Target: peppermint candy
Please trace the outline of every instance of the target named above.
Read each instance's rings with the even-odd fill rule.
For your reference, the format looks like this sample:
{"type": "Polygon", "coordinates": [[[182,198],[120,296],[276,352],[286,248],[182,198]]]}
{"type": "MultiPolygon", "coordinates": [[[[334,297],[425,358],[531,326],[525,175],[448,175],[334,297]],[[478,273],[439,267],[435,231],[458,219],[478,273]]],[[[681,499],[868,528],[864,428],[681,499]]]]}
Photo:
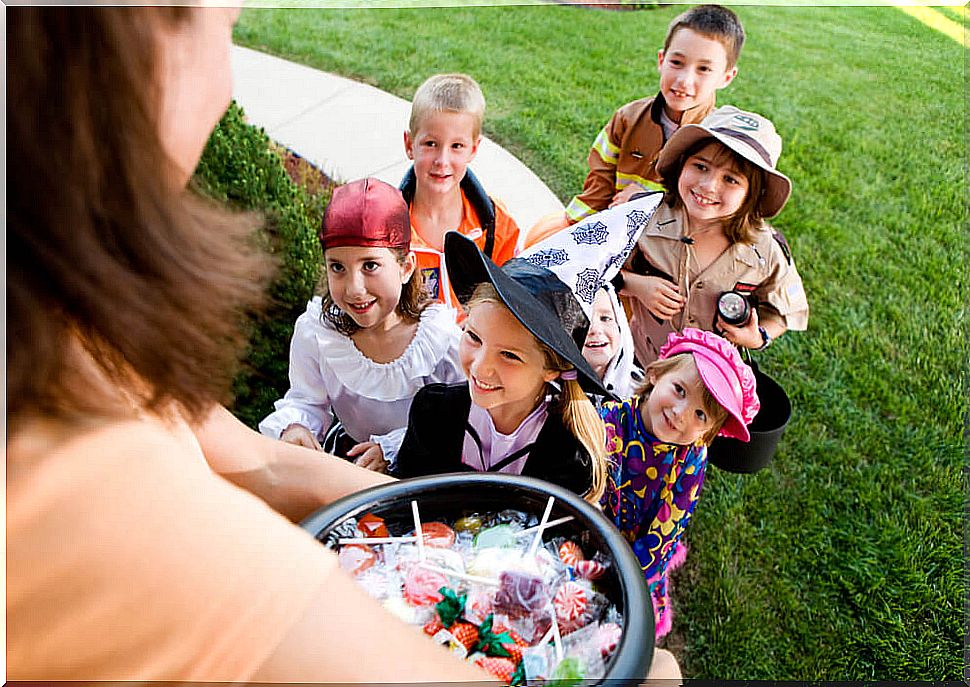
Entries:
{"type": "Polygon", "coordinates": [[[589,602],[585,589],[576,582],[567,581],[557,591],[554,597],[553,602],[557,617],[567,622],[571,622],[582,616],[588,607],[589,602]]]}

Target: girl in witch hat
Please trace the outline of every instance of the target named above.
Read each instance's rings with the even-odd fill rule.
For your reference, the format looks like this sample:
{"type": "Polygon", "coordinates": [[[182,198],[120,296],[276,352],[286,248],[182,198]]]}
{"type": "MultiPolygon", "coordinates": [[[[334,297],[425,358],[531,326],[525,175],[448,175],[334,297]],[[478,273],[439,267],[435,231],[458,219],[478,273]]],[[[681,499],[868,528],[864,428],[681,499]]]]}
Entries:
{"type": "Polygon", "coordinates": [[[549,480],[597,503],[605,487],[606,460],[603,425],[586,392],[611,397],[580,351],[589,329],[589,320],[571,290],[550,271],[521,259],[511,259],[500,269],[469,240],[454,232],[445,238],[446,267],[456,295],[467,311],[458,354],[468,381],[456,385],[432,384],[419,391],[412,404],[407,431],[398,456],[395,475],[405,477],[469,470],[521,474],[549,480]]]}

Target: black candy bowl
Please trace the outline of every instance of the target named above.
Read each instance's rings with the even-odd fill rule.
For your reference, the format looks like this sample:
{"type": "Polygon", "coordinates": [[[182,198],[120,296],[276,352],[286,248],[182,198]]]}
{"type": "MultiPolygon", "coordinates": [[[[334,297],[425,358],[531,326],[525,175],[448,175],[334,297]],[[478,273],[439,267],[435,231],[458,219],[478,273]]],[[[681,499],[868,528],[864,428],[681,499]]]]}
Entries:
{"type": "Polygon", "coordinates": [[[596,584],[623,616],[623,633],[615,651],[606,666],[605,676],[598,684],[615,686],[640,684],[648,672],[653,654],[655,629],[652,602],[638,562],[627,543],[610,522],[594,507],[576,495],[548,482],[522,476],[484,473],[458,473],[404,480],[371,488],[345,497],[309,516],[300,526],[322,541],[347,518],[356,518],[370,512],[384,519],[390,531],[410,529],[412,521],[411,500],[417,500],[422,521],[441,519],[455,520],[465,514],[517,509],[541,517],[550,495],[556,498],[549,520],[573,515],[572,521],[554,527],[544,534],[545,539],[561,536],[577,539],[587,556],[599,550],[612,559],[613,564],[596,584]]]}

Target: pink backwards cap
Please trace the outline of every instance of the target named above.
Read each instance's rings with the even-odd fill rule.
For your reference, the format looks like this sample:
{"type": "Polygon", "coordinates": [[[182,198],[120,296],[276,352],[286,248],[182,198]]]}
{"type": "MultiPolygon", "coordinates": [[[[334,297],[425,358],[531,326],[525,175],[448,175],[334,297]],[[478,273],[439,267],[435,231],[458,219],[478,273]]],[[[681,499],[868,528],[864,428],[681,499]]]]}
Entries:
{"type": "Polygon", "coordinates": [[[664,359],[683,353],[691,353],[704,385],[721,406],[730,414],[718,435],[739,439],[746,442],[750,440],[750,434],[747,427],[760,410],[760,402],[756,392],[756,381],[753,371],[741,358],[736,348],[725,339],[713,333],[692,328],[684,328],[682,332],[669,334],[667,341],[660,349],[659,358],[664,359]]]}

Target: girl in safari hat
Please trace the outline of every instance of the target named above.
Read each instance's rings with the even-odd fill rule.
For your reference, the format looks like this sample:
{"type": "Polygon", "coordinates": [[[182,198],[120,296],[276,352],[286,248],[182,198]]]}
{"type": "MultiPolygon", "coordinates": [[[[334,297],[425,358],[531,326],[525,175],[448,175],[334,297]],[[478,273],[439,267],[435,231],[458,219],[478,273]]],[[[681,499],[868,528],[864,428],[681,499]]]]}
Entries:
{"type": "Polygon", "coordinates": [[[805,330],[809,309],[802,283],[785,239],[764,221],[779,214],[791,192],[791,181],[775,167],[783,145],[771,122],[760,115],[730,107],[721,107],[698,124],[685,125],[672,136],[661,152],[656,165],[667,192],[640,235],[617,280],[631,307],[631,325],[638,361],[644,366],[655,360],[669,333],[689,327],[715,331],[739,347],[761,351],[788,329],[805,330]],[[728,323],[717,311],[719,296],[733,290],[750,305],[750,315],[738,324],[728,323]]]}

